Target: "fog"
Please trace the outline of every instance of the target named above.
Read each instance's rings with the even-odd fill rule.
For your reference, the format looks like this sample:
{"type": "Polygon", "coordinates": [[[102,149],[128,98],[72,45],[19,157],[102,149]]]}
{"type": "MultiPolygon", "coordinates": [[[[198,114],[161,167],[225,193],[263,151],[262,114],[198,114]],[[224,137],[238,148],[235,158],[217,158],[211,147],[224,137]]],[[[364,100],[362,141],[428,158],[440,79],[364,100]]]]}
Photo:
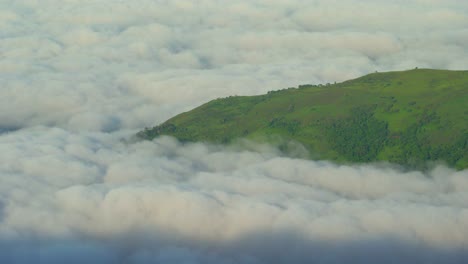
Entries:
{"type": "Polygon", "coordinates": [[[116,1],[0,0],[0,263],[344,263],[468,263],[468,170],[458,171],[436,164],[429,171],[405,171],[392,164],[344,165],[286,157],[272,146],[240,141],[232,146],[220,146],[203,143],[182,144],[168,137],[137,143],[131,137],[140,129],[157,124],[172,116],[215,98],[233,95],[252,95],[292,86],[342,81],[372,72],[421,68],[468,69],[468,4],[462,1],[413,0],[407,1],[302,1],[298,0],[240,1],[178,1],[150,0],[116,1]]]}
{"type": "Polygon", "coordinates": [[[1,73],[0,108],[0,129],[14,129],[39,125],[56,126],[75,131],[116,131],[122,129],[138,129],[156,124],[209,100],[230,95],[250,95],[307,83],[315,84],[342,81],[376,71],[403,70],[418,67],[453,69],[468,69],[468,4],[464,1],[410,1],[354,0],[332,1],[273,0],[233,1],[223,0],[185,1],[147,0],[123,1],[1,0],[0,5],[0,69],[1,73]]]}
{"type": "Polygon", "coordinates": [[[468,236],[468,172],[439,167],[425,173],[414,171],[404,172],[385,164],[364,166],[339,166],[323,161],[310,161],[282,157],[271,147],[251,143],[249,152],[238,146],[225,147],[202,144],[181,144],[172,138],[164,137],[151,142],[126,143],[127,134],[75,133],[56,128],[36,127],[1,136],[1,196],[2,204],[0,260],[4,263],[18,258],[27,262],[39,260],[45,263],[59,263],[65,260],[104,262],[143,263],[259,263],[312,262],[341,263],[352,258],[357,262],[433,262],[460,263],[467,260],[466,243],[468,236]]]}

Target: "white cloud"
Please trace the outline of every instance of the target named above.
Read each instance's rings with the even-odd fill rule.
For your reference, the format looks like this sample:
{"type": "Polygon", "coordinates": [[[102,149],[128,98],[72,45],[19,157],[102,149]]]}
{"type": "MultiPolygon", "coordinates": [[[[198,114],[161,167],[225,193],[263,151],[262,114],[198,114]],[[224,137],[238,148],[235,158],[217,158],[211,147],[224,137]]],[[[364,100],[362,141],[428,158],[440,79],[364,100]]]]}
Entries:
{"type": "MultiPolygon", "coordinates": [[[[465,207],[468,202],[468,171],[457,172],[441,166],[427,173],[417,172],[403,172],[390,167],[362,166],[339,166],[328,163],[278,157],[276,151],[267,146],[257,146],[255,152],[234,148],[196,144],[183,145],[170,138],[161,138],[154,141],[128,144],[120,139],[129,137],[127,131],[119,134],[73,133],[64,130],[41,127],[14,132],[0,137],[2,163],[0,167],[2,212],[0,235],[8,247],[18,243],[34,254],[26,242],[35,237],[50,241],[42,242],[52,259],[63,254],[76,255],[91,250],[97,259],[103,255],[115,259],[129,258],[138,262],[147,259],[185,258],[192,262],[217,261],[238,262],[245,257],[255,263],[271,263],[277,256],[280,244],[284,259],[295,259],[299,264],[313,257],[319,259],[336,258],[334,262],[342,262],[356,253],[365,263],[377,258],[394,258],[403,262],[426,260],[428,256],[445,257],[445,249],[465,259],[464,251],[468,237],[468,212],[465,207]],[[57,249],[53,241],[65,241],[65,246],[57,249]],[[296,252],[286,249],[288,244],[294,245],[296,252]],[[373,255],[365,253],[372,248],[378,252],[373,255]],[[413,252],[408,256],[404,248],[410,248],[413,252]],[[83,248],[88,243],[96,247],[83,248]],[[67,243],[79,245],[68,248],[67,243]],[[351,245],[354,251],[346,250],[351,245]]],[[[448,258],[447,263],[459,262],[448,258]]],[[[0,251],[0,259],[7,253],[0,251]]]]}
{"type": "Polygon", "coordinates": [[[467,67],[466,28],[468,22],[467,5],[458,1],[314,1],[201,1],[196,4],[185,1],[157,1],[141,0],[129,2],[101,1],[3,1],[0,21],[2,28],[0,47],[1,52],[2,86],[0,93],[2,109],[1,127],[25,127],[43,124],[75,130],[115,131],[121,128],[136,129],[161,122],[173,115],[214,98],[237,94],[256,94],[300,84],[341,81],[371,72],[422,67],[461,69],[467,67]],[[95,115],[99,117],[91,120],[86,115],[95,115]],[[66,99],[58,97],[64,93],[66,99]]]}
{"type": "Polygon", "coordinates": [[[112,1],[4,0],[0,5],[0,262],[92,263],[309,263],[313,260],[322,263],[358,262],[363,263],[467,263],[468,219],[468,176],[466,170],[458,172],[441,166],[429,172],[403,172],[385,165],[345,166],[281,157],[273,147],[246,143],[230,148],[200,144],[183,145],[169,138],[131,144],[125,143],[130,135],[142,127],[154,125],[211,99],[232,95],[250,95],[306,83],[322,83],[346,80],[371,72],[422,67],[466,69],[468,60],[467,36],[468,6],[462,1],[413,0],[409,1],[302,1],[298,0],[212,1],[112,1]]]}

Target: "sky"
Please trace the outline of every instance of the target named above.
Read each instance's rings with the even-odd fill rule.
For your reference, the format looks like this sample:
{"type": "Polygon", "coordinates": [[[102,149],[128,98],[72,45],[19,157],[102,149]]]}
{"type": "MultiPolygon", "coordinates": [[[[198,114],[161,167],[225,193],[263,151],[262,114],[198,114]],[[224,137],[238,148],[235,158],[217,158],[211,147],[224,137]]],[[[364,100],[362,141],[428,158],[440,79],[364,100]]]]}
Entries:
{"type": "Polygon", "coordinates": [[[238,0],[167,1],[163,0],[0,0],[0,263],[275,263],[467,263],[468,256],[468,171],[455,171],[440,164],[429,171],[404,171],[390,164],[344,166],[325,161],[312,161],[283,157],[274,147],[242,141],[230,147],[198,143],[182,145],[174,139],[165,137],[146,142],[132,142],[131,136],[140,129],[153,126],[209,100],[232,95],[254,95],[281,88],[348,80],[371,72],[427,68],[468,70],[468,2],[456,0],[314,0],[238,0]]]}

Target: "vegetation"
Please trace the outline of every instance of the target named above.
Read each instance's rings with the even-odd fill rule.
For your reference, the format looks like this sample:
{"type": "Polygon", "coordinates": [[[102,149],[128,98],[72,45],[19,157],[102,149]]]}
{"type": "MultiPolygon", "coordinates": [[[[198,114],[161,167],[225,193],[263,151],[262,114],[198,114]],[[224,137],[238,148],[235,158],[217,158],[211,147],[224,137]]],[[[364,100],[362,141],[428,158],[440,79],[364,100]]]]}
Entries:
{"type": "Polygon", "coordinates": [[[154,128],[148,128],[138,133],[139,138],[152,139],[160,135],[171,135],[182,141],[203,141],[227,144],[238,138],[245,138],[284,146],[288,141],[300,142],[309,151],[311,159],[326,159],[341,162],[362,162],[387,161],[415,168],[424,168],[429,161],[442,162],[459,169],[468,168],[468,71],[455,71],[420,69],[407,71],[370,74],[356,79],[336,84],[318,85],[302,85],[298,87],[269,92],[265,95],[255,96],[237,96],[214,100],[190,111],[179,115],[154,128]]]}

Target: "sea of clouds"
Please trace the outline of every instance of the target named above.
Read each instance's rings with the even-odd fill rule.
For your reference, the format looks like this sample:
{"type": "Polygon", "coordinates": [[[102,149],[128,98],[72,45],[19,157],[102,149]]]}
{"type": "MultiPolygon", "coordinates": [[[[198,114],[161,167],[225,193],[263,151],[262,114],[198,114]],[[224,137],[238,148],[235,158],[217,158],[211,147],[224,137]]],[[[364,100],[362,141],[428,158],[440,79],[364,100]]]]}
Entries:
{"type": "Polygon", "coordinates": [[[199,143],[183,145],[167,136],[150,142],[133,142],[132,135],[140,129],[157,124],[176,114],[215,98],[233,95],[251,95],[302,84],[342,81],[372,72],[423,68],[468,69],[468,2],[453,0],[366,1],[350,0],[337,1],[267,0],[236,1],[220,0],[181,1],[147,0],[122,1],[104,0],[0,0],[0,263],[364,263],[468,263],[468,172],[439,166],[425,172],[401,170],[390,164],[343,166],[324,161],[312,161],[283,157],[273,147],[246,142],[227,147],[199,143]]]}

